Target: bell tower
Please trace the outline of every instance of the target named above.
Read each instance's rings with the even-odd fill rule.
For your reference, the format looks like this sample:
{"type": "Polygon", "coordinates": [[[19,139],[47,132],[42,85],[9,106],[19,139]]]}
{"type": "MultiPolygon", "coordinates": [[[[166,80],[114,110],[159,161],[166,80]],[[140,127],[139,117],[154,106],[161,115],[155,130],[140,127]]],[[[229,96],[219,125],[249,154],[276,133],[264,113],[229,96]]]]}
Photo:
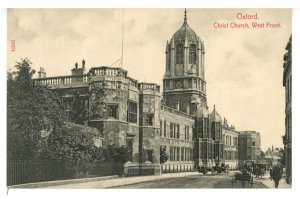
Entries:
{"type": "Polygon", "coordinates": [[[185,9],[184,16],[184,20],[183,24],[179,30],[175,32],[170,41],[167,41],[166,48],[166,67],[163,82],[163,97],[165,105],[183,112],[195,115],[197,108],[197,104],[201,103],[206,104],[206,87],[204,65],[204,55],[205,53],[204,44],[193,30],[189,26],[187,20],[187,13],[185,9]]]}

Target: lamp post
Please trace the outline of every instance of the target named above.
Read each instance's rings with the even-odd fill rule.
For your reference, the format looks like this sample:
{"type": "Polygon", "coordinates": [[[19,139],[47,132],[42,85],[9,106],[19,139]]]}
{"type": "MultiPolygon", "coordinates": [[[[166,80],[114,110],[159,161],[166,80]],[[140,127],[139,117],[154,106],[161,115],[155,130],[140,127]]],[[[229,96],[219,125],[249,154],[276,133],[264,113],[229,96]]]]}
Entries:
{"type": "Polygon", "coordinates": [[[271,166],[273,170],[273,162],[274,154],[272,150],[271,155],[271,166]]]}

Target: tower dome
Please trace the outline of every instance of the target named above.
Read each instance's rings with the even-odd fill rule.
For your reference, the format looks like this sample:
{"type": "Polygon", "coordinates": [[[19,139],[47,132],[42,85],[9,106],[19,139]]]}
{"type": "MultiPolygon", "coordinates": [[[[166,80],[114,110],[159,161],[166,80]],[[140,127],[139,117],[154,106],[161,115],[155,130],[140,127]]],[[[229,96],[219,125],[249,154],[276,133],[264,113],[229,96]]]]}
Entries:
{"type": "Polygon", "coordinates": [[[210,113],[211,122],[222,122],[222,118],[221,117],[216,110],[215,106],[214,104],[214,108],[211,114],[210,113]]]}
{"type": "Polygon", "coordinates": [[[178,101],[180,101],[180,111],[189,113],[196,116],[198,106],[191,102],[191,99],[195,97],[201,99],[201,102],[206,101],[206,89],[204,61],[204,57],[205,53],[204,44],[193,30],[189,26],[187,22],[187,13],[185,9],[184,16],[184,20],[183,24],[173,35],[170,41],[167,41],[165,53],[166,57],[166,66],[164,78],[164,96],[167,107],[168,106],[175,109],[177,108],[178,101]]]}
{"type": "Polygon", "coordinates": [[[186,41],[190,43],[192,43],[191,42],[196,44],[200,40],[196,33],[190,28],[187,22],[187,13],[185,9],[184,22],[180,29],[175,32],[171,40],[174,40],[175,44],[178,43],[182,43],[186,41]]]}

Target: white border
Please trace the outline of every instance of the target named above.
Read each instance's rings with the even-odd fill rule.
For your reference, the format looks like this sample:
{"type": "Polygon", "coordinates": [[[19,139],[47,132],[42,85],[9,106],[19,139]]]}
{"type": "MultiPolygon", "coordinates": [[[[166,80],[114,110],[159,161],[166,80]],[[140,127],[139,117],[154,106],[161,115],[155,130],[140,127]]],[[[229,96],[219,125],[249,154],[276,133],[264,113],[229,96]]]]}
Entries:
{"type": "Polygon", "coordinates": [[[249,1],[241,0],[2,0],[1,8],[94,8],[98,7],[105,8],[138,8],[142,7],[155,8],[182,8],[186,7],[188,8],[192,7],[207,8],[294,8],[299,7],[299,0],[253,0],[249,1]]]}
{"type": "MultiPolygon", "coordinates": [[[[293,188],[290,190],[231,190],[199,189],[177,190],[173,189],[165,190],[81,190],[10,190],[7,192],[5,179],[6,173],[5,155],[6,149],[6,87],[7,39],[7,13],[5,9],[0,9],[0,40],[2,48],[0,48],[0,61],[2,68],[0,72],[1,81],[0,85],[1,95],[0,111],[2,109],[1,120],[0,142],[1,150],[0,154],[1,160],[0,174],[1,178],[1,198],[5,198],[2,196],[17,198],[52,198],[56,196],[62,198],[66,197],[85,198],[89,197],[94,198],[112,198],[116,197],[121,198],[138,198],[140,199],[157,197],[158,198],[214,198],[231,198],[240,197],[244,199],[249,198],[261,197],[276,198],[287,198],[296,195],[299,184],[297,180],[299,176],[296,169],[299,166],[297,158],[299,149],[299,145],[296,144],[299,139],[299,127],[297,121],[300,118],[299,113],[299,104],[295,103],[300,101],[298,91],[298,85],[300,85],[299,70],[300,62],[299,58],[300,30],[299,26],[300,16],[300,9],[293,10],[293,89],[293,183],[293,188]]],[[[147,2],[143,0],[107,0],[95,2],[95,0],[6,0],[1,4],[1,8],[11,7],[18,8],[44,8],[49,7],[72,8],[87,8],[96,7],[109,8],[113,7],[118,8],[124,7],[127,8],[144,7],[159,8],[197,7],[210,8],[242,8],[246,7],[257,8],[279,8],[300,7],[299,1],[295,0],[285,1],[272,0],[267,1],[257,0],[246,1],[236,0],[212,0],[200,1],[190,0],[186,1],[180,0],[151,0],[147,2]]]]}

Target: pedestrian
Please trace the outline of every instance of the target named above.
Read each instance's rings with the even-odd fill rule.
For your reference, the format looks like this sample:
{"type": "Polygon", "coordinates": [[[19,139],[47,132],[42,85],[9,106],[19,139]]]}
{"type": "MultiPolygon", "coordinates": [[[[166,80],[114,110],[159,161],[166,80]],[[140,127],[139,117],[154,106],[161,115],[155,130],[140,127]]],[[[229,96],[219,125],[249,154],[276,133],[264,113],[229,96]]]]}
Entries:
{"type": "Polygon", "coordinates": [[[282,168],[280,166],[276,165],[271,171],[270,169],[270,173],[271,179],[273,179],[275,183],[275,188],[278,188],[279,182],[282,177],[282,168]]]}

